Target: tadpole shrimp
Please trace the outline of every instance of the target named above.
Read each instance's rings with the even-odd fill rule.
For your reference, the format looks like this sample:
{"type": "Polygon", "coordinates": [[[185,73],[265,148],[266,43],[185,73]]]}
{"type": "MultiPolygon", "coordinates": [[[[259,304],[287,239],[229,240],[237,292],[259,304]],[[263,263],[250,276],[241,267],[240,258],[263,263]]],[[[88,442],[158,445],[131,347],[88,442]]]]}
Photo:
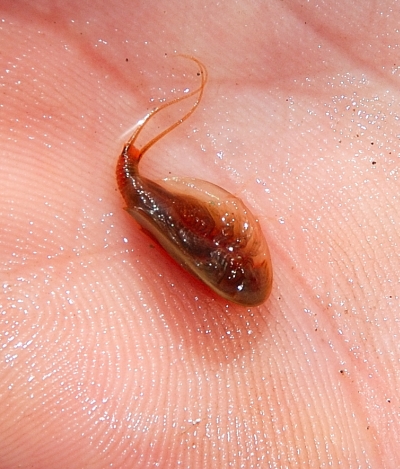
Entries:
{"type": "Polygon", "coordinates": [[[190,117],[201,102],[207,80],[207,69],[198,59],[188,56],[183,56],[198,65],[201,81],[200,86],[196,89],[159,106],[147,114],[139,123],[119,156],[116,172],[118,187],[127,205],[126,210],[139,224],[152,237],[184,268],[202,281],[223,298],[244,306],[255,306],[265,302],[271,291],[273,274],[268,246],[258,221],[240,199],[215,184],[200,179],[172,177],[155,182],[142,176],[139,171],[139,164],[144,154],[158,141],[190,117]],[[187,99],[197,94],[197,99],[186,114],[140,148],[135,147],[135,143],[142,130],[156,114],[172,105],[187,99]]]}

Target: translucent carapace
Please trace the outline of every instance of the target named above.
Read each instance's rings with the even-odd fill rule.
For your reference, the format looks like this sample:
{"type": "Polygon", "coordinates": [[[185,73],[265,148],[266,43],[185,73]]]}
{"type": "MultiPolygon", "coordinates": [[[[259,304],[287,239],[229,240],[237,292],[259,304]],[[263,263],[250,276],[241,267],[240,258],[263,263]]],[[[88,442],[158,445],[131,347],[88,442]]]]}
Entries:
{"type": "Polygon", "coordinates": [[[133,134],[124,147],[119,157],[116,171],[118,185],[127,206],[126,210],[181,266],[201,280],[222,297],[241,305],[254,306],[263,303],[271,292],[273,274],[268,246],[258,221],[241,200],[218,186],[200,179],[188,178],[168,178],[156,182],[143,177],[139,171],[139,163],[145,152],[159,140],[187,119],[198,106],[202,98],[207,79],[207,71],[204,65],[196,58],[184,56],[197,64],[201,80],[200,86],[192,92],[177,98],[154,109],[139,122],[133,134]],[[135,148],[135,142],[140,132],[153,116],[171,105],[196,95],[197,99],[188,112],[180,119],[140,148],[135,148]]]}

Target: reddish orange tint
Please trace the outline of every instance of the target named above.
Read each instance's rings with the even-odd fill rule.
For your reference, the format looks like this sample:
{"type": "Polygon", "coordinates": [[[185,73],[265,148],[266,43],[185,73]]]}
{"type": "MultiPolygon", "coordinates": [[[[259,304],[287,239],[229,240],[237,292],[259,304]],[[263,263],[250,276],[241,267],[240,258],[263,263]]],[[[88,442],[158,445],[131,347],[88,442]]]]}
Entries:
{"type": "Polygon", "coordinates": [[[201,81],[200,87],[184,96],[175,99],[153,110],[139,123],[134,133],[124,147],[117,164],[117,182],[122,195],[127,205],[126,209],[145,230],[151,234],[176,261],[188,271],[200,279],[222,297],[244,306],[255,306],[265,302],[271,291],[273,274],[268,246],[258,221],[241,200],[218,186],[202,180],[191,178],[170,178],[155,182],[141,176],[138,167],[143,154],[161,138],[178,126],[190,116],[200,103],[207,80],[207,70],[200,61],[192,57],[187,57],[199,66],[201,81]],[[154,115],[171,105],[197,94],[197,99],[189,111],[180,119],[139,149],[134,144],[140,132],[154,115]]]}

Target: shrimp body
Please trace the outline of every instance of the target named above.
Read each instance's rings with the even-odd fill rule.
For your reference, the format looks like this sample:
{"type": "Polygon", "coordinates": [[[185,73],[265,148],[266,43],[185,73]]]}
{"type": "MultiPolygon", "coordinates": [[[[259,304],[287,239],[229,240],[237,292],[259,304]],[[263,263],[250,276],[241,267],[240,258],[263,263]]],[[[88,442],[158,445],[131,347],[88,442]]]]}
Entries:
{"type": "MultiPolygon", "coordinates": [[[[133,146],[134,135],[124,147],[117,164],[117,179],[120,191],[127,205],[127,211],[179,264],[210,287],[221,296],[236,303],[247,306],[254,306],[263,303],[270,294],[273,274],[268,246],[258,222],[241,200],[218,186],[200,179],[186,178],[170,178],[155,182],[144,177],[139,172],[139,163],[144,151],[133,146]]],[[[205,84],[206,74],[204,66],[195,59],[191,59],[199,65],[202,75],[201,94],[205,84]]],[[[144,147],[146,151],[159,138],[158,137],[144,147]]],[[[190,112],[197,108],[201,95],[190,112]]],[[[173,125],[180,124],[187,116],[173,125]]]]}

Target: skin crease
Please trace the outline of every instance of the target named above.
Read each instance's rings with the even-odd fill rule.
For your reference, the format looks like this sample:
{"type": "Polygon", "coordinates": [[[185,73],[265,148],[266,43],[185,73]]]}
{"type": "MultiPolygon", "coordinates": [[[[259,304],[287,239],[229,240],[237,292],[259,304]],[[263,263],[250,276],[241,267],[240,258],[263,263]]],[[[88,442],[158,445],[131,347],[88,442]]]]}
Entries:
{"type": "MultiPolygon", "coordinates": [[[[0,332],[0,468],[164,467],[369,467],[392,468],[399,467],[399,340],[398,125],[399,105],[398,42],[399,7],[394,3],[331,2],[199,2],[197,7],[171,2],[120,2],[116,5],[34,2],[11,2],[1,10],[2,68],[1,155],[0,244],[2,266],[0,332]],[[149,151],[141,164],[142,173],[154,179],[172,175],[205,178],[242,197],[259,217],[270,246],[275,282],[269,301],[251,310],[228,304],[188,277],[142,233],[124,210],[113,172],[128,129],[153,106],[149,99],[168,98],[197,82],[192,65],[169,57],[175,51],[197,55],[207,66],[210,77],[202,105],[188,121],[149,151]]],[[[169,124],[164,116],[154,129],[169,124]]]]}

